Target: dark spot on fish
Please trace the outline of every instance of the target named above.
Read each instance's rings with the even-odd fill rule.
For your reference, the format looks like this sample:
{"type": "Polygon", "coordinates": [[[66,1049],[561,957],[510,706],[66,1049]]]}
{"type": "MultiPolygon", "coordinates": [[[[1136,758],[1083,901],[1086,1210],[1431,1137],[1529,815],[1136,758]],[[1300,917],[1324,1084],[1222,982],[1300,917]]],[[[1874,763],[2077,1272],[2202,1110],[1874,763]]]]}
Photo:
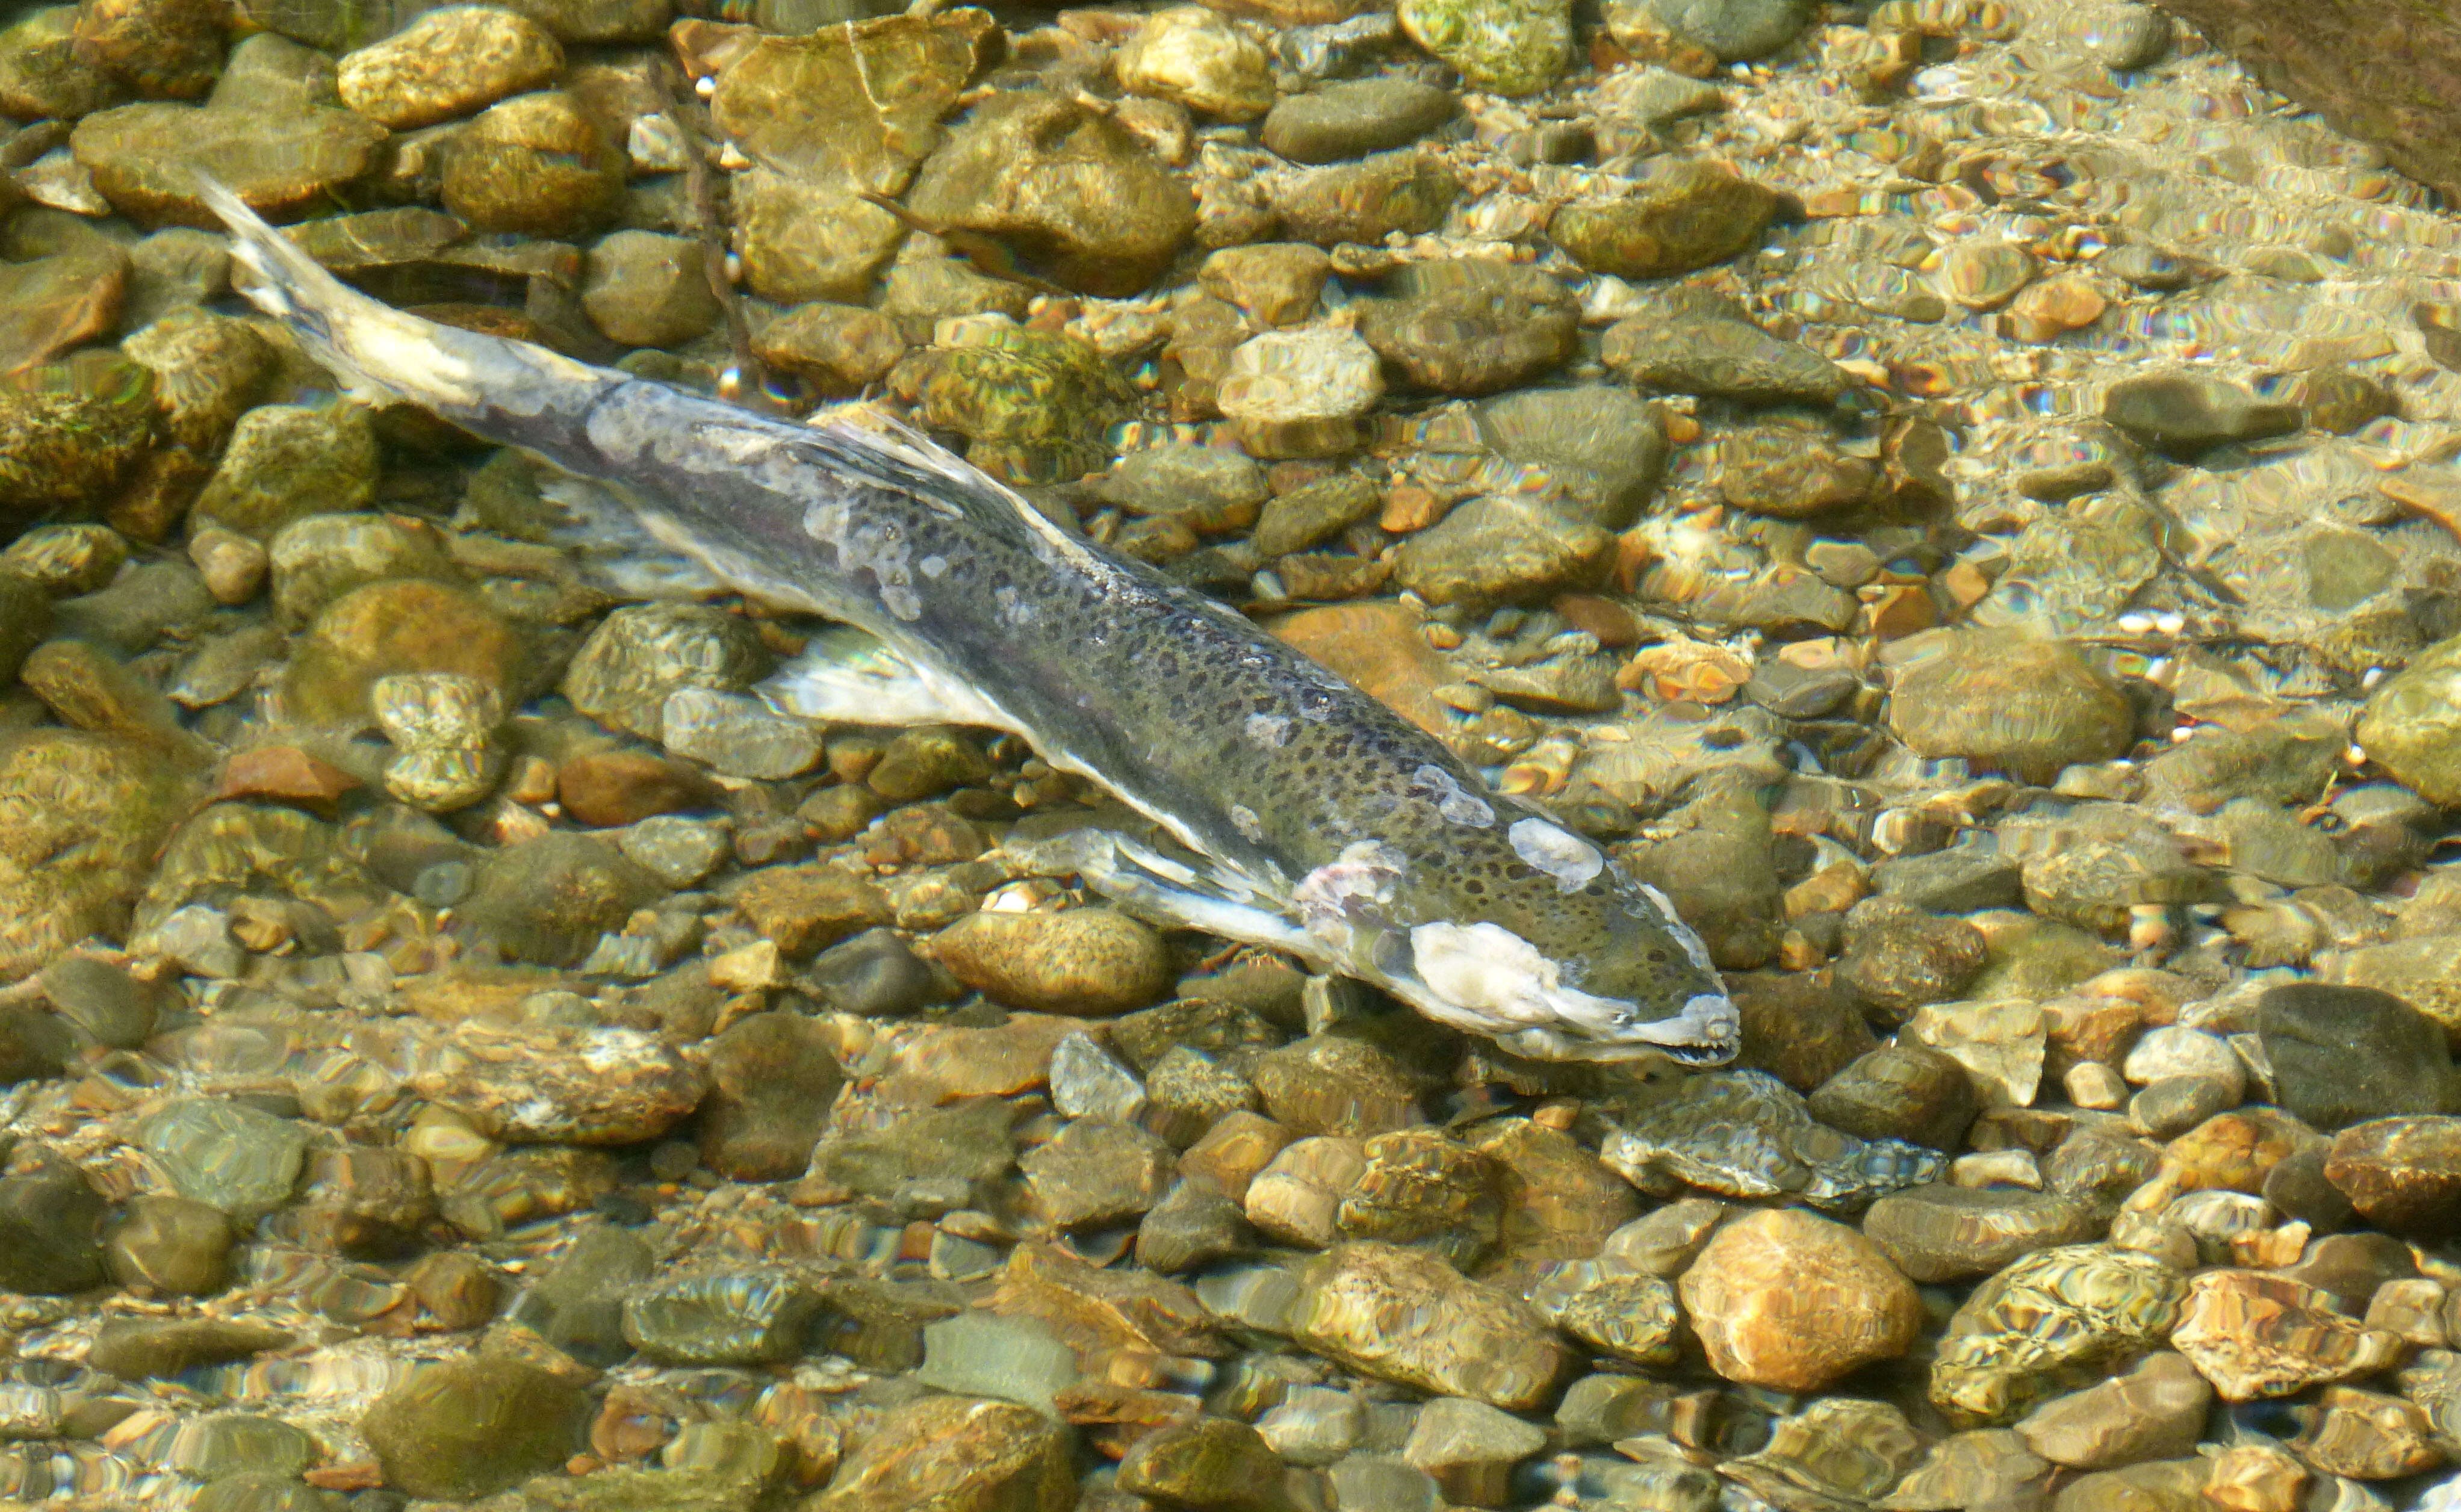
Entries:
{"type": "Polygon", "coordinates": [[[1665,964],[1668,959],[1666,952],[1661,948],[1653,948],[1647,954],[1646,959],[1653,964],[1665,964]]]}
{"type": "Polygon", "coordinates": [[[1597,884],[1592,884],[1583,889],[1584,896],[1594,898],[1602,898],[1607,896],[1608,889],[1604,885],[1597,884]]]}

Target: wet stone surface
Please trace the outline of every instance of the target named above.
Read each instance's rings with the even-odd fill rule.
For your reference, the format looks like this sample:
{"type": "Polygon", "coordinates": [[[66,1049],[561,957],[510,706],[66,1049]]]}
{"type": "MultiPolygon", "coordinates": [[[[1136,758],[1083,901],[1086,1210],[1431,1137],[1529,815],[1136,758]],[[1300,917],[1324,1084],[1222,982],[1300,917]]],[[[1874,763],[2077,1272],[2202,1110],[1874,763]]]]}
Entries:
{"type": "MultiPolygon", "coordinates": [[[[0,48],[0,1501],[65,1507],[1303,1512],[2445,1507],[2461,1410],[2451,1237],[2461,1220],[2460,709],[2461,359],[2451,212],[2398,170],[2450,108],[2415,7],[2368,18],[2367,90],[2419,125],[2386,152],[2268,93],[2232,7],[2115,4],[1264,0],[1125,11],[601,0],[467,5],[86,0],[8,16],[0,48]],[[249,305],[200,169],[382,301],[798,419],[910,423],[1022,494],[1051,552],[1091,541],[1260,621],[1451,750],[1475,780],[1545,806],[1696,929],[1743,1023],[1733,1065],[1528,1060],[1322,969],[1332,913],[1171,915],[1187,833],[1110,803],[1102,768],[1131,747],[1191,756],[1198,799],[1273,757],[1190,739],[1215,668],[1192,662],[1145,723],[1045,748],[919,705],[804,601],[818,572],[746,505],[758,591],[718,591],[613,530],[622,511],[533,459],[351,387],[249,305]],[[1117,897],[1062,844],[1099,824],[1163,863],[1117,897]]],[[[1095,628],[1009,617],[1000,672],[1088,708],[1070,673],[1095,628]]],[[[1340,754],[1273,774],[1294,815],[1349,769],[1340,754]]],[[[1243,804],[1241,842],[1273,850],[1291,815],[1243,804]]],[[[1374,826],[1372,794],[1315,827],[1374,826]]],[[[1595,990],[1568,956],[1546,991],[1595,990]]]]}

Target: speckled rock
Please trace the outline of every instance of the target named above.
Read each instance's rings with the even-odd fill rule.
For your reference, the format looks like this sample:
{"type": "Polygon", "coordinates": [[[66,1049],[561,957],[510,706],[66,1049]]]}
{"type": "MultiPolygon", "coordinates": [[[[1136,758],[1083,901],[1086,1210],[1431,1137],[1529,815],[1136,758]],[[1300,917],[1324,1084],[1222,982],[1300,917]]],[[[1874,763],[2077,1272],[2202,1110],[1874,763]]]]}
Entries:
{"type": "Polygon", "coordinates": [[[555,38],[528,17],[485,6],[468,5],[428,11],[387,39],[347,54],[339,63],[336,85],[343,104],[393,130],[404,131],[466,115],[509,96],[541,87],[562,70],[565,56],[555,38]]]}
{"type": "Polygon", "coordinates": [[[2186,1291],[2179,1274],[2152,1255],[2096,1245],[2045,1249],[2018,1261],[1983,1282],[1952,1317],[1931,1368],[1931,1397],[1941,1409],[1969,1419],[1997,1422],[2066,1387],[2100,1377],[2111,1357],[2157,1346],[2170,1332],[2186,1291]]]}
{"type": "Polygon", "coordinates": [[[1073,1118],[1058,1136],[1025,1154],[1019,1163],[1035,1211],[1055,1228],[1100,1227],[1132,1222],[1156,1205],[1169,1186],[1174,1173],[1175,1152],[1164,1140],[1135,1125],[1096,1118],[1073,1118]]]}
{"type": "Polygon", "coordinates": [[[855,197],[849,190],[756,166],[734,179],[732,202],[739,234],[745,285],[760,297],[784,306],[816,301],[861,301],[868,295],[878,271],[907,236],[907,227],[887,210],[855,197]]]}
{"type": "Polygon", "coordinates": [[[1912,1347],[1922,1314],[1913,1288],[1873,1244],[1853,1230],[1794,1208],[1752,1212],[1721,1227],[1680,1281],[1682,1303],[1715,1371],[1728,1380],[1788,1391],[1815,1391],[1870,1361],[1894,1357],[1912,1347]]]}
{"type": "Polygon", "coordinates": [[[1896,900],[1875,898],[1857,903],[1846,917],[1837,973],[1840,981],[1869,1003],[1892,1013],[1904,1013],[1921,1006],[1953,998],[1982,969],[1988,956],[1983,936],[1964,921],[1936,917],[1896,900]]]}
{"type": "Polygon", "coordinates": [[[455,137],[445,159],[441,194],[445,208],[476,231],[569,239],[598,228],[613,218],[621,206],[628,165],[622,148],[607,139],[599,123],[574,96],[551,90],[518,96],[489,107],[455,137]]]}
{"type": "Polygon", "coordinates": [[[1672,276],[1732,258],[1754,245],[1776,209],[1776,195],[1723,164],[1701,160],[1679,160],[1637,184],[1631,194],[1621,199],[1574,201],[1556,212],[1549,225],[1549,236],[1586,269],[1630,279],[1653,279],[1672,276]]]}
{"type": "Polygon", "coordinates": [[[1815,420],[1768,420],[1738,427],[1720,440],[1716,479],[1722,496],[1736,507],[1781,519],[1802,520],[1862,504],[1872,497],[1879,476],[1875,464],[1838,446],[1824,425],[1815,420]]]}
{"type": "Polygon", "coordinates": [[[662,1040],[637,1030],[574,1026],[507,1029],[474,1024],[461,1027],[452,1043],[459,1054],[416,1080],[423,1095],[463,1113],[485,1134],[511,1141],[574,1144],[631,1144],[656,1138],[674,1126],[699,1104],[707,1082],[697,1068],[662,1040]]]}
{"type": "Polygon", "coordinates": [[[929,424],[965,436],[967,459],[1004,480],[1024,483],[1068,482],[1100,466],[1111,455],[1106,432],[1125,412],[1129,393],[1111,367],[1093,349],[1070,337],[1029,329],[1002,328],[972,333],[961,346],[916,349],[898,364],[888,379],[893,392],[918,406],[929,424]]]}
{"type": "Polygon", "coordinates": [[[527,652],[514,628],[474,592],[419,579],[389,578],[357,587],[331,603],[312,621],[295,650],[281,689],[289,716],[307,723],[345,723],[372,718],[370,692],[379,679],[399,674],[458,672],[494,690],[505,706],[518,703],[527,652]]]}
{"type": "Polygon", "coordinates": [[[1161,996],[1169,980],[1161,942],[1148,926],[1109,909],[1084,908],[1050,913],[974,913],[933,936],[925,954],[948,968],[960,980],[1003,1003],[1036,1012],[1103,1017],[1146,1006],[1161,996]]]}
{"type": "Polygon", "coordinates": [[[818,398],[848,398],[887,376],[907,351],[907,343],[894,318],[868,308],[817,301],[800,306],[761,327],[754,338],[754,351],[762,362],[801,377],[818,398]]]}
{"type": "Polygon", "coordinates": [[[470,895],[459,911],[482,939],[508,959],[560,967],[574,966],[587,956],[601,932],[620,928],[631,915],[665,894],[660,881],[603,840],[569,832],[550,832],[494,853],[477,869],[470,895]]]}
{"type": "Polygon", "coordinates": [[[47,727],[0,737],[0,807],[15,818],[0,831],[0,976],[21,977],[41,969],[80,939],[98,934],[117,937],[126,927],[131,905],[145,886],[159,845],[194,797],[179,771],[165,766],[159,750],[146,743],[47,727]]]}
{"type": "Polygon", "coordinates": [[[1307,1263],[1298,1273],[1299,1299],[1289,1321],[1295,1341],[1359,1370],[1430,1393],[1470,1398],[1510,1411],[1528,1411],[1549,1397],[1571,1359],[1541,1313],[1509,1295],[1464,1278],[1442,1261],[1417,1250],[1372,1242],[1338,1246],[1307,1263]]]}
{"type": "Polygon", "coordinates": [[[2236,1401],[2291,1395],[2315,1384],[2371,1374],[2400,1358],[2405,1341],[2388,1331],[2368,1328],[2335,1307],[2331,1295],[2287,1276],[2246,1270],[2211,1270],[2192,1278],[2171,1341],[2226,1399],[2236,1401]]]}
{"type": "Polygon", "coordinates": [[[489,1495],[560,1466],[579,1447],[590,1408],[580,1388],[533,1367],[512,1361],[472,1357],[424,1365],[368,1408],[359,1425],[384,1472],[386,1485],[407,1496],[461,1501],[489,1495]]]}
{"type": "Polygon", "coordinates": [[[1545,89],[1560,78],[1572,60],[1573,43],[1571,7],[1560,0],[1402,0],[1395,14],[1408,37],[1459,71],[1466,87],[1508,96],[1526,96],[1545,89]]]}
{"type": "Polygon", "coordinates": [[[2124,752],[2134,735],[2134,714],[2127,697],[2070,648],[2004,631],[1957,633],[1935,653],[1899,670],[1892,692],[1890,719],[1892,731],[1916,752],[1933,758],[1959,756],[2029,781],[2048,782],[2064,765],[2108,759],[2124,752]]]}

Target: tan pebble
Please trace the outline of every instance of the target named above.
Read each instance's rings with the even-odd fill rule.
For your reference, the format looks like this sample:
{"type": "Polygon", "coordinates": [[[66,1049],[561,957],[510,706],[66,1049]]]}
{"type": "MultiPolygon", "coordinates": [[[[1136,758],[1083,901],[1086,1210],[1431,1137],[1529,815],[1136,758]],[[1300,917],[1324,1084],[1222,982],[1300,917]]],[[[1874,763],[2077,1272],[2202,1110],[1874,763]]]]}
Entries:
{"type": "Polygon", "coordinates": [[[1728,1380],[1787,1391],[1815,1392],[1866,1363],[1899,1356],[1914,1345],[1923,1315],[1915,1288],[1874,1244],[1855,1230],[1796,1208],[1755,1211],[1720,1228],[1680,1282],[1680,1296],[1714,1371],[1728,1380]]]}
{"type": "Polygon", "coordinates": [[[2398,1334],[2369,1328],[2336,1309],[2329,1294],[2286,1276],[2245,1270],[2216,1270],[2193,1277],[2172,1336],[2172,1346],[2188,1357],[2226,1399],[2236,1401],[2289,1395],[2315,1384],[2368,1374],[2396,1361],[2407,1348],[2398,1334]]]}
{"type": "Polygon", "coordinates": [[[2296,1512],[2304,1505],[2310,1472],[2288,1453],[2270,1443],[2249,1442],[2223,1449],[2208,1460],[2208,1472],[2203,1493],[2205,1500],[2228,1512],[2296,1512]]]}
{"type": "Polygon", "coordinates": [[[2047,342],[2066,332],[2091,325],[2108,309],[2108,302],[2084,276],[2070,275],[2029,286],[2019,293],[2007,308],[2004,330],[2017,340],[2035,343],[2047,342]]]}
{"type": "Polygon", "coordinates": [[[974,914],[927,940],[921,952],[942,963],[964,983],[1008,1006],[1038,1012],[1105,1017],[1145,1006],[1160,997],[1169,982],[1168,963],[1159,936],[1148,926],[1125,915],[1104,908],[1080,908],[1046,914],[974,914]]]}
{"type": "Polygon", "coordinates": [[[2073,1065],[2063,1077],[2063,1084],[2070,1101],[2080,1108],[2101,1111],[2114,1110],[2125,1105],[2129,1095],[2126,1083],[2111,1068],[2099,1062],[2087,1061],[2073,1065]]]}
{"type": "Polygon", "coordinates": [[[218,604],[236,606],[249,602],[264,588],[268,571],[268,555],[264,545],[249,537],[217,526],[200,526],[189,542],[189,557],[203,578],[207,590],[218,604]]]}

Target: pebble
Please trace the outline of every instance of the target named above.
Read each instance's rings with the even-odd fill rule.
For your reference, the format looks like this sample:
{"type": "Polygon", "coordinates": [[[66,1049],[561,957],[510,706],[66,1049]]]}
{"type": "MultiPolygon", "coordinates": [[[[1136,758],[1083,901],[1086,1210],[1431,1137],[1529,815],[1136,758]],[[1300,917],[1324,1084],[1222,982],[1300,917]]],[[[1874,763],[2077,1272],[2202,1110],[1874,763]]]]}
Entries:
{"type": "Polygon", "coordinates": [[[69,138],[75,160],[91,174],[95,188],[121,214],[142,226],[180,225],[219,228],[219,223],[203,202],[196,177],[201,171],[217,179],[259,213],[288,220],[332,198],[368,173],[388,135],[384,127],[351,111],[315,106],[293,110],[268,110],[144,101],[82,116],[69,138]]]}
{"type": "Polygon", "coordinates": [[[371,1404],[359,1424],[390,1488],[414,1498],[466,1500],[489,1496],[561,1466],[579,1447],[589,1406],[581,1389],[542,1370],[513,1361],[472,1357],[426,1364],[371,1404]]]}
{"type": "Polygon", "coordinates": [[[2031,1452],[2055,1464],[2086,1470],[2105,1469],[2137,1462],[2190,1457],[2201,1436],[2214,1392],[2188,1358],[2163,1351],[2149,1355],[2124,1374],[2041,1404],[2015,1425],[2015,1431],[2031,1452]]]}
{"type": "Polygon", "coordinates": [[[1266,148],[1294,162],[1312,165],[1335,162],[1406,146],[1442,127],[1459,113],[1460,106],[1449,93],[1412,79],[1389,76],[1334,82],[1306,93],[1281,96],[1267,114],[1260,133],[1266,148]]]}
{"type": "Polygon", "coordinates": [[[145,1120],[139,1131],[139,1143],[160,1165],[178,1194],[214,1207],[242,1222],[260,1217],[289,1203],[300,1173],[309,1137],[299,1124],[240,1102],[193,1097],[169,1103],[145,1120]]]}
{"type": "Polygon", "coordinates": [[[927,1396],[905,1403],[885,1414],[876,1429],[845,1459],[816,1505],[826,1512],[891,1512],[932,1503],[1014,1508],[1020,1512],[1066,1512],[1077,1492],[1066,1430],[1029,1408],[969,1396],[927,1396]]]}
{"type": "Polygon", "coordinates": [[[105,1201],[75,1167],[53,1161],[28,1173],[0,1178],[0,1284],[14,1291],[49,1296],[75,1292],[101,1283],[103,1267],[99,1240],[109,1208],[105,1201]]]}
{"type": "Polygon", "coordinates": [[[1054,1228],[1103,1227],[1135,1221],[1160,1202],[1173,1180],[1176,1154],[1166,1141],[1131,1124],[1083,1118],[1070,1120],[1058,1136],[1027,1152],[1019,1161],[1029,1199],[1038,1214],[1054,1228]]]}
{"type": "Polygon", "coordinates": [[[1849,390],[1851,380],[1842,368],[1798,343],[1782,340],[1720,308],[1695,313],[1682,310],[1618,321],[1606,331],[1601,355],[1609,368],[1642,385],[1669,393],[1744,398],[1764,403],[1793,402],[1829,405],[1849,390]]]}
{"type": "Polygon", "coordinates": [[[2291,1395],[2314,1384],[2369,1374],[2400,1357],[2404,1341],[2386,1331],[2372,1330],[2336,1309],[2327,1294],[2287,1277],[2244,1270],[2212,1270],[2191,1278],[2170,1342],[2229,1401],[2291,1395]]]}
{"type": "Polygon", "coordinates": [[[1273,206],[1288,231],[1297,239],[1328,247],[1343,243],[1380,244],[1389,233],[1421,234],[1438,226],[1461,192],[1460,181],[1429,158],[1414,151],[1399,150],[1369,155],[1358,162],[1313,168],[1289,180],[1273,194],[1273,206]]]}
{"type": "Polygon", "coordinates": [[[2438,1229],[2461,1215],[2461,1118],[2421,1116],[2374,1119],[2347,1126],[2335,1136],[2324,1165],[2324,1177],[2372,1224],[2400,1232],[2438,1229]]]}
{"type": "Polygon", "coordinates": [[[1510,495],[1476,499],[1455,508],[1441,522],[1405,540],[1396,562],[1396,576],[1402,586],[1433,604],[1487,604],[1541,597],[1587,580],[1602,566],[1612,547],[1612,538],[1596,527],[1572,519],[1543,503],[1510,495]]]}
{"type": "Polygon", "coordinates": [[[1556,212],[1548,225],[1550,238],[1587,270],[1636,280],[1670,277],[1731,259],[1755,244],[1776,209],[1775,195],[1721,163],[1686,159],[1637,183],[1631,194],[1621,199],[1574,201],[1556,212]]]}
{"type": "Polygon", "coordinates": [[[1785,1391],[1814,1392],[1865,1364],[1903,1354],[1913,1345],[1922,1315],[1915,1289],[1873,1243],[1850,1228],[1794,1208],[1752,1212],[1722,1225],[1680,1282],[1682,1304],[1715,1372],[1730,1381],[1785,1391]]]}
{"type": "Polygon", "coordinates": [[[1532,95],[1555,83],[1570,64],[1573,48],[1571,8],[1557,0],[1401,0],[1395,14],[1405,35],[1458,71],[1468,87],[1509,96],[1532,95]]]}
{"type": "Polygon", "coordinates": [[[1110,909],[1086,908],[1049,913],[974,913],[933,935],[923,954],[945,967],[961,981],[1004,1004],[1034,1012],[1103,1018],[1146,1006],[1162,995],[1169,980],[1161,942],[1148,926],[1110,909]]]}
{"type": "Polygon", "coordinates": [[[1142,1437],[1120,1462],[1115,1483],[1121,1491],[1197,1512],[1297,1512],[1305,1504],[1291,1487],[1294,1476],[1253,1427],[1224,1418],[1206,1416],[1182,1424],[1166,1425],[1142,1437]]]}
{"type": "Polygon", "coordinates": [[[2106,1222],[2092,1204],[2063,1194],[1994,1186],[1975,1187],[1935,1183],[1886,1195],[1873,1202],[1863,1217],[1863,1232],[1910,1278],[1925,1285],[1993,1273],[2026,1255],[2047,1248],[2091,1241],[2102,1234],[2106,1222]]]}
{"type": "Polygon", "coordinates": [[[1174,100],[1198,113],[1230,121],[1252,120],[1266,114],[1275,100],[1264,49],[1213,10],[1193,6],[1174,8],[1153,14],[1113,59],[1113,68],[1122,87],[1131,93],[1174,100]]]}
{"type": "Polygon", "coordinates": [[[1138,516],[1179,518],[1200,534],[1222,534],[1252,528],[1269,493],[1262,469],[1239,453],[1212,447],[1163,446],[1128,454],[1094,488],[1098,498],[1138,516]]]}
{"type": "Polygon", "coordinates": [[[1465,1397],[1509,1411],[1529,1411],[1547,1399],[1571,1360],[1544,1318],[1525,1302],[1462,1276],[1442,1261],[1416,1250],[1377,1242],[1340,1244],[1307,1262],[1298,1272],[1299,1298],[1288,1328],[1295,1341],[1362,1372],[1436,1395],[1465,1397]]]}
{"type": "Polygon", "coordinates": [[[2134,713],[2120,690],[2066,646],[2001,632],[1969,631],[1954,633],[1930,655],[1900,669],[1891,692],[1890,726],[1899,738],[1927,757],[1959,757],[2033,782],[2046,782],[2068,765],[2109,759],[2125,752],[2134,734],[2134,713]]]}
{"type": "Polygon", "coordinates": [[[1978,1287],[1951,1318],[1932,1366],[1930,1398],[1942,1409],[1985,1423],[2001,1421],[2061,1390],[2076,1374],[2098,1379],[2112,1357],[2151,1348],[2171,1333],[2186,1290],[2180,1276],[2159,1259],[2140,1252],[2089,1244],[2039,1250],[2000,1270],[1978,1287]]]}
{"type": "Polygon", "coordinates": [[[1358,328],[1362,337],[1408,384],[1452,394],[1484,395],[1523,384],[1561,365],[1576,348],[1577,310],[1573,299],[1553,278],[1509,264],[1483,259],[1460,259],[1407,266],[1385,281],[1386,297],[1363,303],[1358,328]]]}
{"type": "Polygon", "coordinates": [[[2429,801],[2447,806],[2461,805],[2461,717],[2455,717],[2455,689],[2461,689],[2461,635],[2437,642],[2382,683],[2368,695],[2356,729],[2357,741],[2372,759],[2429,801]]]}
{"type": "Polygon", "coordinates": [[[762,362],[801,376],[819,398],[849,398],[887,377],[907,351],[907,342],[896,322],[883,312],[857,306],[814,302],[799,306],[760,327],[754,338],[754,351],[762,362]]]}
{"type": "Polygon", "coordinates": [[[621,146],[607,139],[599,123],[574,96],[561,91],[546,90],[518,95],[488,107],[457,135],[445,160],[440,190],[444,208],[477,231],[572,239],[604,227],[621,208],[628,163],[621,146]]]}
{"type": "Polygon", "coordinates": [[[1336,327],[1316,327],[1286,331],[1271,331],[1246,341],[1233,351],[1216,393],[1222,414],[1235,424],[1243,446],[1251,456],[1266,458],[1339,456],[1359,444],[1360,419],[1382,394],[1384,386],[1378,353],[1350,329],[1336,327]]]}
{"type": "Polygon", "coordinates": [[[1401,1457],[1435,1480],[1439,1491],[1447,1502],[1475,1506],[1509,1505],[1511,1474],[1517,1463],[1540,1453],[1548,1439],[1542,1429],[1481,1402],[1453,1397],[1438,1397],[1422,1408],[1401,1457]]]}
{"type": "Polygon", "coordinates": [[[696,240],[649,231],[617,230],[599,239],[587,253],[580,295],[582,307],[598,330],[620,347],[663,348],[681,346],[708,332],[720,319],[721,309],[709,278],[706,248],[696,240]]]}
{"type": "Polygon", "coordinates": [[[2188,460],[2220,444],[2261,439],[2298,430],[2304,418],[2296,406],[2260,401],[2242,388],[2208,374],[2181,370],[2125,379],[2111,386],[2105,395],[2102,414],[2106,421],[2145,444],[2188,460]]]}
{"type": "Polygon", "coordinates": [[[1611,8],[1611,27],[1620,22],[1626,30],[1642,17],[1709,52],[1720,62],[1746,61],[1766,56],[1790,42],[1808,23],[1814,9],[1799,0],[1632,0],[1611,8]]]}
{"type": "Polygon", "coordinates": [[[335,82],[342,104],[394,131],[404,131],[468,115],[497,101],[547,84],[564,67],[564,53],[556,39],[526,15],[482,6],[452,6],[421,15],[385,40],[349,53],[339,60],[335,82]]]}
{"type": "Polygon", "coordinates": [[[565,674],[561,688],[575,709],[606,725],[663,742],[667,699],[682,688],[701,688],[722,692],[740,692],[767,671],[769,663],[750,627],[739,618],[696,605],[648,604],[620,607],[604,620],[584,644],[565,674]]]}
{"type": "Polygon", "coordinates": [[[365,509],[373,499],[379,465],[374,436],[363,410],[342,404],[316,409],[287,405],[264,405],[240,415],[222,458],[196,502],[192,517],[268,543],[287,526],[310,516],[365,509]]]}

